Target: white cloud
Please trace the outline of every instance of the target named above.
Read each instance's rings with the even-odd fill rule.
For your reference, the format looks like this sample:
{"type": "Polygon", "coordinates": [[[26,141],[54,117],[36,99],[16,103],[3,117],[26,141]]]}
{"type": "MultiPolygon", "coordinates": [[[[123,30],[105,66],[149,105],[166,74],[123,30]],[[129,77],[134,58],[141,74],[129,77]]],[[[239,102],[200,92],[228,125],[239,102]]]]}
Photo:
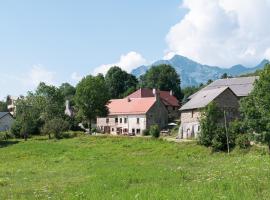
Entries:
{"type": "Polygon", "coordinates": [[[84,77],[80,75],[76,72],[73,72],[71,75],[71,79],[76,82],[80,81],[80,80],[84,77]]]}
{"type": "Polygon", "coordinates": [[[105,74],[110,68],[110,67],[114,66],[118,66],[122,68],[124,70],[128,72],[131,72],[131,70],[139,66],[143,65],[147,63],[145,58],[140,54],[136,52],[132,51],[124,55],[121,55],[120,59],[118,62],[110,64],[105,64],[98,67],[94,69],[93,75],[94,73],[95,75],[99,73],[105,74]]]}
{"type": "Polygon", "coordinates": [[[184,0],[182,6],[189,10],[183,19],[172,27],[166,37],[168,48],[166,52],[165,58],[171,57],[175,54],[183,55],[205,64],[225,66],[230,66],[239,63],[249,65],[253,65],[265,58],[270,58],[270,27],[268,23],[270,16],[270,0],[220,0],[184,0]]]}
{"type": "Polygon", "coordinates": [[[40,65],[34,65],[30,70],[28,74],[26,76],[25,83],[31,86],[37,87],[40,82],[44,82],[44,83],[52,85],[55,84],[55,73],[50,71],[49,71],[40,65]]]}
{"type": "Polygon", "coordinates": [[[28,72],[20,74],[11,73],[9,74],[2,74],[1,73],[2,77],[0,81],[0,85],[2,89],[0,91],[0,99],[7,96],[8,94],[17,96],[26,94],[26,92],[35,90],[38,85],[40,82],[44,82],[47,84],[53,85],[57,83],[56,81],[56,77],[54,72],[48,70],[40,65],[33,65],[28,72]]]}

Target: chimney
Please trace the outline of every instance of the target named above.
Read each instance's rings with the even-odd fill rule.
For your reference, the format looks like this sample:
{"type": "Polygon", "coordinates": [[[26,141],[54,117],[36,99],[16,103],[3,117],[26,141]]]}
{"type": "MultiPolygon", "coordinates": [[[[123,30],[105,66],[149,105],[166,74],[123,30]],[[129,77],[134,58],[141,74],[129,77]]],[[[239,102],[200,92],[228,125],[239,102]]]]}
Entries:
{"type": "Polygon", "coordinates": [[[70,107],[70,105],[69,100],[66,100],[66,109],[69,109],[70,107]]]}
{"type": "Polygon", "coordinates": [[[131,102],[131,100],[128,96],[127,101],[130,102],[131,102]]]}
{"type": "Polygon", "coordinates": [[[170,90],[170,96],[173,96],[173,92],[174,91],[170,90]]]}
{"type": "Polygon", "coordinates": [[[156,90],[157,89],[153,88],[152,92],[155,97],[156,95],[156,90]]]}

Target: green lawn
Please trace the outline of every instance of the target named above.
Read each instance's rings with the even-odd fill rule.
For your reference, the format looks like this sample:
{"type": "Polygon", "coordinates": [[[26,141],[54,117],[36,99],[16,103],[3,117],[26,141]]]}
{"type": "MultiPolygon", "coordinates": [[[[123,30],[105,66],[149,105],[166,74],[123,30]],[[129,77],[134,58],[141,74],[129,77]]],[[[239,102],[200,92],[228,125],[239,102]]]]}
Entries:
{"type": "Polygon", "coordinates": [[[171,143],[160,140],[141,138],[132,138],[82,136],[74,139],[54,140],[49,141],[41,138],[35,138],[26,142],[21,140],[17,143],[13,142],[5,146],[0,146],[0,199],[119,199],[202,199],[270,199],[270,159],[268,155],[262,154],[260,150],[253,150],[248,153],[233,152],[230,156],[223,153],[217,153],[211,154],[211,151],[194,143],[171,143]]]}

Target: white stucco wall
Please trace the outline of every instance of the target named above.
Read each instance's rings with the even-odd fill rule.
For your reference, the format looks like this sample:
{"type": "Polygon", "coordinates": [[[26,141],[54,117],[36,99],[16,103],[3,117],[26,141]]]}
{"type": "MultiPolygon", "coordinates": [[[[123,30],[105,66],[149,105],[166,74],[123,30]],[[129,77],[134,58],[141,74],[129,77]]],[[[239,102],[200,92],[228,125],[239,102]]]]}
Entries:
{"type": "Polygon", "coordinates": [[[116,135],[117,133],[117,128],[121,128],[122,130],[127,129],[129,134],[133,133],[133,130],[136,134],[138,128],[140,131],[139,135],[140,133],[141,135],[144,129],[145,131],[146,127],[146,115],[120,115],[116,116],[112,116],[105,118],[97,118],[97,124],[98,128],[109,126],[110,128],[110,133],[116,135]],[[115,118],[118,118],[118,123],[115,123],[115,118]],[[139,118],[139,123],[137,123],[137,118],[139,118]],[[125,117],[127,120],[126,124],[125,122],[125,117]],[[120,118],[122,118],[122,124],[120,119],[120,118]],[[107,119],[109,120],[107,124],[107,119]]]}
{"type": "Polygon", "coordinates": [[[10,129],[14,120],[8,113],[7,115],[6,115],[2,118],[0,120],[0,131],[5,131],[10,129]]]}

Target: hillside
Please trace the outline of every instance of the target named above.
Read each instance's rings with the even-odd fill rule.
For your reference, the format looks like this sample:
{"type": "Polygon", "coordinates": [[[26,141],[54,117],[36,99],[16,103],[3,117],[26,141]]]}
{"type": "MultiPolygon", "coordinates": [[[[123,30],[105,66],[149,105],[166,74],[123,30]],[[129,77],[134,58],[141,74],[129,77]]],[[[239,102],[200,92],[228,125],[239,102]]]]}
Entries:
{"type": "Polygon", "coordinates": [[[215,80],[221,77],[222,74],[226,73],[232,76],[237,76],[245,74],[254,72],[259,69],[263,68],[265,64],[269,62],[268,60],[264,60],[256,66],[249,68],[242,65],[236,65],[229,68],[224,68],[216,66],[203,65],[188,58],[179,55],[175,55],[172,59],[168,60],[160,60],[155,62],[148,66],[141,66],[135,69],[131,73],[138,77],[143,74],[149,69],[153,66],[161,64],[168,64],[172,66],[176,69],[177,73],[180,74],[182,83],[181,84],[182,87],[191,86],[196,86],[202,83],[206,83],[210,79],[215,80]]]}

